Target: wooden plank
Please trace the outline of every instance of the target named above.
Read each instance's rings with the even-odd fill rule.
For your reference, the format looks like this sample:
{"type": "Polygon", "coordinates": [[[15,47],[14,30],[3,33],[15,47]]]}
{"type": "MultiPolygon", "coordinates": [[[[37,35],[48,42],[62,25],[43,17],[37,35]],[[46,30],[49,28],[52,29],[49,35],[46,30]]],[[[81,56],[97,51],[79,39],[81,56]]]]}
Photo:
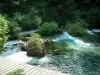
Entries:
{"type": "Polygon", "coordinates": [[[31,70],[33,70],[33,68],[36,69],[36,67],[29,65],[25,64],[27,65],[24,65],[24,69],[23,67],[25,75],[28,75],[26,74],[30,73],[31,70]]]}
{"type": "Polygon", "coordinates": [[[51,72],[53,71],[49,70],[46,69],[43,73],[40,74],[43,75],[48,75],[46,74],[51,75],[51,72]]]}
{"type": "Polygon", "coordinates": [[[4,74],[5,75],[5,73],[8,73],[14,70],[18,69],[22,66],[24,65],[21,64],[17,64],[13,65],[10,65],[8,68],[6,65],[5,69],[4,67],[2,71],[0,71],[0,74],[4,74]]]}
{"type": "Polygon", "coordinates": [[[33,75],[39,71],[41,69],[37,67],[36,67],[34,68],[32,68],[28,73],[27,71],[26,75],[33,75]]]}
{"type": "Polygon", "coordinates": [[[5,75],[10,72],[14,71],[18,69],[24,69],[24,73],[26,73],[23,75],[66,75],[68,74],[62,73],[55,71],[50,70],[37,67],[23,63],[18,62],[6,59],[2,60],[0,58],[0,75],[5,75]]]}
{"type": "MultiPolygon", "coordinates": [[[[41,72],[42,74],[45,70],[46,69],[41,69],[36,73],[33,75],[41,75],[41,72]]],[[[32,74],[33,74],[33,73],[32,72],[32,74]]]]}

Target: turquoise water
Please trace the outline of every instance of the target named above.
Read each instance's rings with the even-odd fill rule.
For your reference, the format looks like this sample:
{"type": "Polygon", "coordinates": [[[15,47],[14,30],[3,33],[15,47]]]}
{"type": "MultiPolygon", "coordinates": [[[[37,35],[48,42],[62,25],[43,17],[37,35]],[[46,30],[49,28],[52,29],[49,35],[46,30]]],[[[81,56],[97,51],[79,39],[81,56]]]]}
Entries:
{"type": "MultiPolygon", "coordinates": [[[[39,58],[33,57],[33,59],[27,63],[35,66],[37,66],[53,70],[58,71],[65,73],[67,73],[71,75],[100,75],[100,45],[98,45],[98,46],[90,42],[85,42],[78,37],[74,37],[69,35],[67,32],[64,32],[60,35],[58,35],[52,39],[53,41],[58,42],[66,42],[72,50],[68,51],[67,55],[56,56],[50,55],[46,55],[45,57],[39,58]]],[[[20,49],[17,49],[17,47],[13,49],[11,49],[6,51],[1,54],[0,55],[0,56],[5,57],[12,54],[16,53],[20,51],[20,49]]],[[[10,41],[5,44],[8,45],[8,46],[16,43],[16,41],[10,41]]],[[[100,40],[94,39],[97,40],[97,44],[100,40]]],[[[94,35],[93,39],[95,37],[94,35]]],[[[98,36],[100,36],[99,34],[98,36]]]]}
{"type": "Polygon", "coordinates": [[[43,58],[36,60],[38,61],[32,62],[32,61],[28,64],[35,65],[36,66],[45,68],[53,70],[58,71],[65,73],[67,73],[73,75],[100,75],[100,56],[94,54],[90,52],[91,53],[83,53],[85,52],[81,53],[83,52],[79,53],[76,55],[73,54],[72,56],[66,56],[68,55],[64,56],[51,56],[53,55],[49,56],[46,56],[43,58]]]}
{"type": "Polygon", "coordinates": [[[98,47],[96,47],[96,45],[92,43],[88,42],[84,42],[84,41],[77,37],[70,36],[67,32],[64,32],[64,33],[53,38],[53,41],[58,42],[65,42],[74,50],[70,50],[67,55],[56,56],[50,55],[46,55],[45,57],[41,58],[35,58],[34,60],[34,58],[30,61],[27,63],[35,66],[37,66],[53,70],[58,71],[72,75],[100,75],[100,46],[98,47]]]}
{"type": "Polygon", "coordinates": [[[21,51],[20,48],[16,47],[17,48],[9,49],[8,50],[1,53],[0,52],[0,57],[5,57],[16,53],[21,51]]]}
{"type": "Polygon", "coordinates": [[[6,42],[5,47],[7,47],[6,51],[2,51],[4,52],[0,53],[0,57],[5,57],[16,53],[21,51],[20,47],[16,46],[13,46],[13,44],[16,44],[20,42],[21,41],[16,40],[14,41],[7,41],[7,44],[6,42]]]}

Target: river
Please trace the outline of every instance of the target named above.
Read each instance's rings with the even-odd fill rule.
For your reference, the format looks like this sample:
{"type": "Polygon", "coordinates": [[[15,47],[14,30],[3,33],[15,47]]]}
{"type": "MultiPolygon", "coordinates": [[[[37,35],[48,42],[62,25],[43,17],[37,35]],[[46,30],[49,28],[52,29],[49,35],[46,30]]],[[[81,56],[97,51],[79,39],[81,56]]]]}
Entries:
{"type": "MultiPolygon", "coordinates": [[[[27,63],[32,65],[41,67],[57,71],[62,71],[60,72],[66,73],[72,75],[100,75],[100,45],[97,46],[96,44],[92,43],[94,41],[89,40],[92,42],[82,40],[81,38],[77,37],[70,36],[67,32],[63,32],[62,34],[58,35],[57,36],[52,38],[53,41],[58,42],[66,42],[72,50],[68,51],[67,55],[63,55],[55,56],[50,54],[45,56],[46,57],[39,58],[35,57],[31,57],[33,58],[29,61],[27,63]]],[[[18,52],[20,52],[15,49],[13,50],[4,52],[2,55],[7,56],[15,53],[18,52]]],[[[95,39],[96,35],[95,37],[94,33],[95,34],[94,32],[92,39],[93,38],[95,39]]],[[[100,44],[98,41],[99,41],[100,41],[100,40],[97,40],[96,38],[97,41],[95,42],[100,44]]]]}

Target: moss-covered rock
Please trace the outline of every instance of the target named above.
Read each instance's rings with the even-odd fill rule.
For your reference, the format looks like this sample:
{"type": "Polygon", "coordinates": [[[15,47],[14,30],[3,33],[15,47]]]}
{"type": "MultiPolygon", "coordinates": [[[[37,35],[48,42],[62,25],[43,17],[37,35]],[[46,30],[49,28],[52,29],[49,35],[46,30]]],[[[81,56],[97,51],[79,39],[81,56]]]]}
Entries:
{"type": "Polygon", "coordinates": [[[27,51],[27,55],[31,56],[35,56],[40,57],[45,55],[45,50],[44,41],[40,36],[39,34],[35,33],[34,32],[30,38],[29,38],[27,51]]]}

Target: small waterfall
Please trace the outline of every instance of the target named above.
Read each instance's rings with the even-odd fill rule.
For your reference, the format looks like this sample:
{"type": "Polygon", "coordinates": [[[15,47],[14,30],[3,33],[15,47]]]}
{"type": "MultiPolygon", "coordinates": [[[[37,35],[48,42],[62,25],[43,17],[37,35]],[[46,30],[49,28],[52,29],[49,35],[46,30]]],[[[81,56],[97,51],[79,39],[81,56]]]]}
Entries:
{"type": "Polygon", "coordinates": [[[94,46],[90,43],[86,43],[82,40],[77,37],[74,37],[68,34],[68,32],[63,32],[63,33],[52,40],[55,42],[65,42],[71,46],[73,46],[71,47],[77,49],[84,48],[93,48],[94,46]],[[69,44],[70,43],[72,44],[69,44]]]}
{"type": "Polygon", "coordinates": [[[65,40],[75,40],[76,38],[69,35],[68,32],[63,32],[62,34],[57,36],[57,37],[52,40],[56,42],[58,41],[65,40]]]}
{"type": "Polygon", "coordinates": [[[91,35],[95,35],[93,31],[87,29],[86,32],[91,35]]]}

